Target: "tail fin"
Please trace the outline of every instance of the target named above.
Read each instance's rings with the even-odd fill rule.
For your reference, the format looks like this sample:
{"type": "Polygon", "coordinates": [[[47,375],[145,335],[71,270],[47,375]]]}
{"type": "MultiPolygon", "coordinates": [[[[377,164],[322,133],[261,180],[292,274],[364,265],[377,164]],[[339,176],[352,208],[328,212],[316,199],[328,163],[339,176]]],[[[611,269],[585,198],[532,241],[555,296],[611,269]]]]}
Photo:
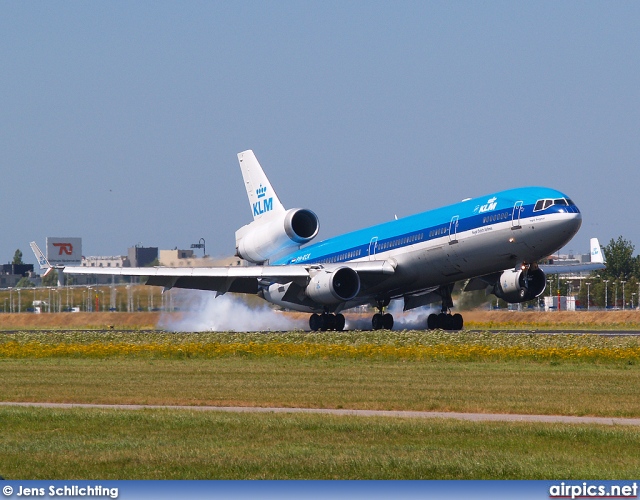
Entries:
{"type": "Polygon", "coordinates": [[[259,220],[264,217],[276,213],[285,213],[284,207],[277,196],[252,150],[248,150],[238,154],[238,157],[254,220],[259,220]]]}
{"type": "Polygon", "coordinates": [[[590,241],[591,258],[591,262],[594,263],[604,264],[604,258],[599,242],[598,238],[591,238],[590,241]]]}
{"type": "Polygon", "coordinates": [[[46,270],[43,276],[47,276],[55,267],[52,267],[47,259],[43,253],[39,248],[35,242],[30,242],[30,246],[40,266],[40,270],[46,270]]]}

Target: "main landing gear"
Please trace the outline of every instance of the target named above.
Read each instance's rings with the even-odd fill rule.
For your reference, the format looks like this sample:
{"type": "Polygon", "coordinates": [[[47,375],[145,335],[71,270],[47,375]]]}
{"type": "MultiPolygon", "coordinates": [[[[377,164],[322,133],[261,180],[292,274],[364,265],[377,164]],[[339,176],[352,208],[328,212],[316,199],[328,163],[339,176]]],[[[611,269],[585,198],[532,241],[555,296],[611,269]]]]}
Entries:
{"type": "Polygon", "coordinates": [[[387,298],[386,299],[378,300],[377,303],[377,308],[379,312],[374,315],[372,319],[372,326],[373,330],[382,330],[380,329],[390,330],[393,328],[394,322],[393,316],[389,313],[384,313],[384,308],[388,306],[391,300],[387,298]]]}
{"type": "Polygon", "coordinates": [[[311,315],[309,322],[310,329],[313,331],[326,331],[330,330],[341,331],[345,328],[345,317],[341,314],[330,314],[332,313],[315,314],[315,313],[311,315]]]}
{"type": "MultiPolygon", "coordinates": [[[[442,305],[440,314],[430,314],[427,319],[427,328],[431,330],[435,329],[439,329],[451,331],[457,331],[462,330],[464,325],[463,318],[459,313],[451,314],[450,310],[453,306],[453,302],[451,297],[452,285],[440,287],[437,292],[442,298],[442,305]]],[[[309,320],[309,326],[312,331],[343,331],[345,326],[345,315],[326,312],[321,314],[312,314],[309,320]]],[[[372,317],[372,330],[391,330],[394,325],[394,317],[389,313],[384,313],[384,309],[389,305],[391,299],[386,298],[375,301],[378,312],[372,317]]]]}
{"type": "Polygon", "coordinates": [[[437,293],[442,297],[441,313],[437,314],[430,314],[427,319],[427,329],[437,329],[458,331],[463,329],[463,317],[457,313],[452,315],[449,308],[453,307],[453,302],[451,297],[452,285],[440,287],[437,293]]]}
{"type": "Polygon", "coordinates": [[[427,321],[427,325],[428,329],[459,330],[463,330],[463,318],[459,313],[453,314],[444,311],[438,314],[429,314],[427,321]]]}

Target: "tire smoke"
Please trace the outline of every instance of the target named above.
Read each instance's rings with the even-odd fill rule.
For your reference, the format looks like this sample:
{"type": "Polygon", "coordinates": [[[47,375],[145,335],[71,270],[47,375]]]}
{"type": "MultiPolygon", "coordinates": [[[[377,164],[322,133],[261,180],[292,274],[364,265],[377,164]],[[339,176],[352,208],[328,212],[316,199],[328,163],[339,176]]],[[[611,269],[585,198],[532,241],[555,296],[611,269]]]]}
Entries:
{"type": "Polygon", "coordinates": [[[182,312],[181,318],[177,319],[175,315],[163,313],[160,318],[158,326],[169,331],[180,332],[230,331],[239,332],[272,331],[284,331],[308,329],[308,324],[306,320],[299,320],[288,317],[282,313],[269,307],[266,303],[255,305],[250,305],[239,296],[232,294],[226,294],[216,298],[213,292],[193,290],[175,290],[171,290],[174,308],[182,312]]]}

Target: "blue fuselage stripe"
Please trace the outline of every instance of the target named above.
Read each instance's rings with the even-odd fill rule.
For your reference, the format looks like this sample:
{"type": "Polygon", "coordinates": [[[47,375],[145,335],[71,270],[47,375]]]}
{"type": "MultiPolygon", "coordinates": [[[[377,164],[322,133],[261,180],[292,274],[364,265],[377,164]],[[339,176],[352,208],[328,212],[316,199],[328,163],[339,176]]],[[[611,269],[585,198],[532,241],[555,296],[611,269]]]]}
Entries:
{"type": "Polygon", "coordinates": [[[455,235],[498,223],[509,222],[516,225],[518,220],[537,215],[545,215],[558,212],[579,213],[578,208],[573,204],[561,206],[553,205],[543,210],[536,210],[536,202],[542,199],[569,199],[562,193],[553,189],[532,187],[505,191],[425,212],[339,236],[305,247],[277,260],[275,265],[330,263],[343,262],[370,257],[370,253],[380,253],[441,238],[448,239],[455,235]]]}

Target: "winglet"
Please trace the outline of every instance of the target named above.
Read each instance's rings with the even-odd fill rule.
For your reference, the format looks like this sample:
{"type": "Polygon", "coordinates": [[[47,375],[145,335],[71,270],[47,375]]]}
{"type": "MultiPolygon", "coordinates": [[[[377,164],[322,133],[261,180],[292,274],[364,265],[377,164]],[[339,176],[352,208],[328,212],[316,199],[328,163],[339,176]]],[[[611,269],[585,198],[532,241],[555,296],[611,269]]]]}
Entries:
{"type": "Polygon", "coordinates": [[[47,276],[54,268],[49,262],[43,253],[39,248],[35,242],[30,242],[30,246],[40,266],[40,269],[45,271],[43,276],[47,276]]]}
{"type": "Polygon", "coordinates": [[[237,153],[254,220],[258,220],[271,214],[285,212],[284,207],[280,201],[252,150],[237,153]]]}
{"type": "Polygon", "coordinates": [[[591,261],[593,263],[605,264],[603,253],[600,246],[598,238],[590,238],[591,261]]]}

